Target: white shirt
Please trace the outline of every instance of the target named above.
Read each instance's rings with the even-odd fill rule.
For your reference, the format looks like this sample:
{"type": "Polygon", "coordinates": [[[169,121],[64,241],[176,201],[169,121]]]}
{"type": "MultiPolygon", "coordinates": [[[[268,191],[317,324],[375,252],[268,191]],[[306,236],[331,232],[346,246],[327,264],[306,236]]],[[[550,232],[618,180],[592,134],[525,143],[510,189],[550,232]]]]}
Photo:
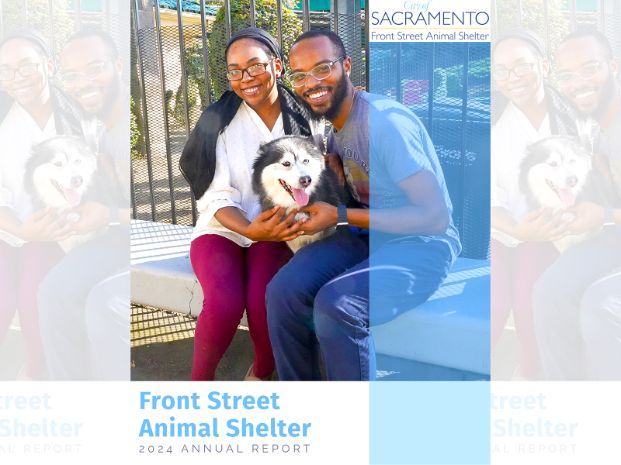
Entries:
{"type": "MultiPolygon", "coordinates": [[[[524,193],[520,189],[519,181],[520,175],[520,166],[524,158],[527,146],[551,134],[549,118],[547,114],[538,129],[534,128],[526,116],[511,102],[507,106],[496,124],[492,127],[491,134],[491,207],[501,207],[507,210],[513,219],[518,223],[529,210],[524,193]]],[[[510,247],[516,247],[520,241],[506,233],[492,227],[491,237],[510,247]]]]}
{"type": "MultiPolygon", "coordinates": [[[[14,103],[0,125],[0,146],[2,150],[0,154],[0,207],[9,207],[21,222],[33,213],[33,206],[30,198],[25,188],[24,177],[25,165],[31,154],[31,148],[38,143],[56,135],[55,124],[53,114],[42,130],[29,113],[18,103],[14,103]]],[[[21,246],[24,241],[0,229],[0,239],[14,246],[21,246]]]]}
{"type": "MultiPolygon", "coordinates": [[[[218,137],[216,149],[216,165],[214,177],[209,187],[202,197],[197,200],[198,219],[192,235],[192,240],[205,234],[216,234],[227,238],[244,248],[250,246],[253,241],[222,226],[214,216],[219,209],[226,207],[234,207],[239,209],[249,221],[254,220],[261,212],[259,200],[252,188],[252,167],[260,145],[285,135],[281,114],[270,131],[255,111],[243,101],[236,114],[230,123],[218,137]]],[[[313,132],[322,132],[323,127],[313,128],[313,132]]]]}

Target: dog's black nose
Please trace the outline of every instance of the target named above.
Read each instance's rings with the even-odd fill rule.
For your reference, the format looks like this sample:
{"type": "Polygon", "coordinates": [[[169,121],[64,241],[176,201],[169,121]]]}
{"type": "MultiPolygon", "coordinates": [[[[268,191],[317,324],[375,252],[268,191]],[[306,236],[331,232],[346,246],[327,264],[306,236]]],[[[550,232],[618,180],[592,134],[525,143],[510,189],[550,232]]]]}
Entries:
{"type": "Polygon", "coordinates": [[[81,186],[83,182],[83,178],[80,176],[75,176],[71,178],[71,185],[73,188],[77,188],[81,186]]]}
{"type": "Polygon", "coordinates": [[[312,180],[310,176],[303,176],[299,178],[299,182],[301,186],[305,187],[304,188],[308,187],[311,183],[312,180]]]}
{"type": "Polygon", "coordinates": [[[568,187],[574,187],[576,186],[578,182],[578,178],[575,176],[568,176],[566,180],[566,183],[568,187]]]}

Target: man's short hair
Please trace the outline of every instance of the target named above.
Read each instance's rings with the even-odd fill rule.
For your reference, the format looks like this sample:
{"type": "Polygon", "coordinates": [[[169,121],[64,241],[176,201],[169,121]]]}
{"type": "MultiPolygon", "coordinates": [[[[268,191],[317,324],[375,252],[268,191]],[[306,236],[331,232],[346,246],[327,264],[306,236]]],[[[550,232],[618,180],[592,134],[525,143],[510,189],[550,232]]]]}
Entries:
{"type": "Polygon", "coordinates": [[[320,37],[324,37],[328,38],[336,50],[338,55],[343,56],[348,56],[344,45],[340,37],[334,32],[330,30],[310,30],[303,33],[294,41],[293,45],[297,44],[303,40],[313,38],[320,37]]]}
{"type": "Polygon", "coordinates": [[[590,37],[594,38],[598,43],[608,58],[611,59],[615,56],[614,55],[612,48],[608,39],[603,33],[591,27],[584,27],[586,28],[581,28],[574,31],[569,34],[560,41],[559,47],[569,41],[576,39],[580,39],[590,37]]]}
{"type": "Polygon", "coordinates": [[[85,29],[78,32],[74,34],[67,40],[66,45],[78,40],[90,38],[94,37],[100,39],[104,44],[110,53],[112,59],[115,60],[119,57],[118,49],[116,44],[112,37],[107,33],[101,30],[94,29],[90,30],[85,29]]]}

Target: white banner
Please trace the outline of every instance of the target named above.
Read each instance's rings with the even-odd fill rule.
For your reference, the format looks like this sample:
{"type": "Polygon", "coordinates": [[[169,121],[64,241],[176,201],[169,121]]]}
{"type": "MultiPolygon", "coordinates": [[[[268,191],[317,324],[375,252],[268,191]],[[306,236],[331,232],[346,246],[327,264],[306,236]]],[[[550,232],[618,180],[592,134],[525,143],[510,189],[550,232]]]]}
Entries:
{"type": "Polygon", "coordinates": [[[490,23],[491,17],[489,0],[472,0],[467,2],[451,0],[369,0],[370,23],[370,42],[490,42],[490,23]]]}

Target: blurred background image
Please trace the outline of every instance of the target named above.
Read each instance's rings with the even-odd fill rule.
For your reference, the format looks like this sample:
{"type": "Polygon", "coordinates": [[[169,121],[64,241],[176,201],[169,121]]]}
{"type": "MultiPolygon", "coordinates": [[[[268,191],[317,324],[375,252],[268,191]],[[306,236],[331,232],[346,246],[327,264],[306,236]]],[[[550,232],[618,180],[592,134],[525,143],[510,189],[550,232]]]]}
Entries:
{"type": "Polygon", "coordinates": [[[127,13],[118,1],[93,0],[88,2],[72,1],[0,1],[0,144],[3,148],[0,160],[0,296],[0,378],[27,380],[127,379],[129,368],[129,278],[128,267],[129,229],[129,81],[126,77],[129,65],[127,13]]]}

